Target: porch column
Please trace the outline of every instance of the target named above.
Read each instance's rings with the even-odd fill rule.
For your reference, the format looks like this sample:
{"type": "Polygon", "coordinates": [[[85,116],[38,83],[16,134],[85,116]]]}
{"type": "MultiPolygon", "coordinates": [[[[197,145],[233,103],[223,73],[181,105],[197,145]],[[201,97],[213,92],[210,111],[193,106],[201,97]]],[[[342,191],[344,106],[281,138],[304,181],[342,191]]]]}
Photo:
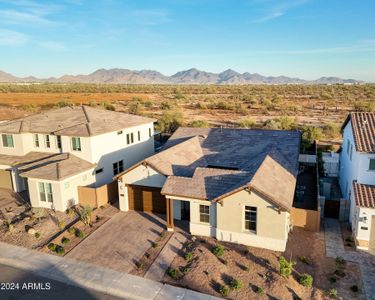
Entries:
{"type": "Polygon", "coordinates": [[[173,200],[169,198],[166,198],[166,215],[167,227],[167,231],[174,231],[173,214],[173,200]]]}

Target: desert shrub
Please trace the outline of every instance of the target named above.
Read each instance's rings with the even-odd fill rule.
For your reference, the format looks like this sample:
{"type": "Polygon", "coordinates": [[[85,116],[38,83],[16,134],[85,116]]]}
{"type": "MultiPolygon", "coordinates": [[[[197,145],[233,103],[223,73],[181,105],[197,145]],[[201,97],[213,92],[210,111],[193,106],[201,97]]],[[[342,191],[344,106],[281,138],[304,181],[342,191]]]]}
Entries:
{"type": "Polygon", "coordinates": [[[302,129],[302,139],[304,143],[308,145],[312,144],[315,140],[317,140],[321,139],[322,135],[322,131],[321,128],[309,126],[304,126],[302,129]]]}
{"type": "Polygon", "coordinates": [[[55,251],[57,254],[61,255],[65,254],[65,250],[63,246],[57,245],[55,251]]]}
{"type": "Polygon", "coordinates": [[[38,232],[37,232],[34,234],[35,238],[39,238],[40,237],[40,233],[38,232]]]}
{"type": "Polygon", "coordinates": [[[183,274],[187,274],[190,270],[190,268],[186,266],[185,266],[181,268],[181,270],[183,274]]]}
{"type": "Polygon", "coordinates": [[[106,102],[108,101],[104,101],[99,104],[104,108],[104,109],[112,111],[115,111],[115,106],[113,104],[106,102]]]}
{"type": "Polygon", "coordinates": [[[64,244],[68,244],[70,241],[70,239],[65,237],[63,237],[61,241],[63,245],[64,244]]]}
{"type": "Polygon", "coordinates": [[[259,294],[264,294],[264,288],[260,287],[257,287],[256,289],[256,293],[259,294]]]}
{"type": "Polygon", "coordinates": [[[346,265],[346,261],[343,257],[339,256],[338,255],[335,259],[335,264],[336,262],[337,267],[342,267],[346,265]]]}
{"type": "Polygon", "coordinates": [[[191,127],[196,128],[208,128],[209,126],[208,122],[203,120],[195,120],[190,123],[190,125],[191,127]]]}
{"type": "Polygon", "coordinates": [[[178,270],[174,268],[169,267],[167,270],[167,274],[172,278],[174,279],[178,279],[180,277],[180,273],[179,270],[178,270]]]}
{"type": "Polygon", "coordinates": [[[58,224],[59,229],[62,230],[65,228],[66,224],[64,221],[59,221],[58,224]]]}
{"type": "Polygon", "coordinates": [[[156,242],[153,242],[152,245],[153,248],[156,248],[160,245],[156,242]]]}
{"type": "Polygon", "coordinates": [[[335,275],[341,278],[345,277],[346,276],[345,272],[341,269],[336,269],[334,272],[335,275]]]}
{"type": "Polygon", "coordinates": [[[336,283],[337,282],[337,278],[334,276],[333,276],[329,277],[330,284],[331,283],[336,283]]]}
{"type": "Polygon", "coordinates": [[[335,288],[331,288],[328,292],[329,297],[332,298],[336,298],[337,296],[337,290],[335,288]]]}
{"type": "Polygon", "coordinates": [[[85,234],[84,233],[84,232],[78,229],[76,229],[75,232],[75,236],[79,238],[83,238],[85,234]]]}
{"type": "Polygon", "coordinates": [[[279,267],[280,273],[283,277],[288,278],[289,278],[292,273],[293,269],[293,267],[295,264],[295,263],[291,261],[287,261],[284,256],[280,256],[279,261],[279,267]]]}
{"type": "Polygon", "coordinates": [[[326,136],[324,137],[335,138],[339,136],[340,136],[340,127],[335,124],[331,123],[329,123],[323,127],[323,134],[326,136]]]}
{"type": "Polygon", "coordinates": [[[9,219],[7,219],[3,221],[4,224],[7,228],[9,232],[12,232],[14,228],[14,227],[11,220],[9,219]]]}
{"type": "Polygon", "coordinates": [[[67,231],[68,231],[68,233],[72,234],[72,235],[76,233],[76,229],[74,227],[70,227],[67,231]]]}
{"type": "Polygon", "coordinates": [[[142,109],[142,105],[138,100],[134,100],[130,102],[129,101],[127,108],[128,108],[128,112],[132,114],[141,114],[142,109]]]}
{"type": "Polygon", "coordinates": [[[310,260],[305,256],[300,256],[299,259],[302,263],[310,265],[308,264],[310,264],[310,260]]]}
{"type": "Polygon", "coordinates": [[[64,100],[57,102],[55,105],[55,106],[60,108],[65,107],[73,107],[74,105],[73,103],[65,100],[64,100]]]}
{"type": "Polygon", "coordinates": [[[255,123],[255,121],[251,118],[246,118],[241,120],[240,120],[238,124],[240,128],[250,128],[254,127],[255,123]]]}
{"type": "Polygon", "coordinates": [[[350,288],[351,291],[356,293],[357,291],[358,293],[359,289],[357,285],[352,285],[350,288]]]}
{"type": "Polygon", "coordinates": [[[239,280],[235,278],[233,278],[230,282],[230,284],[229,285],[232,290],[238,290],[242,288],[243,287],[243,283],[239,280]]]}
{"type": "Polygon", "coordinates": [[[313,283],[313,277],[309,274],[305,273],[301,275],[300,274],[299,281],[299,282],[302,286],[307,287],[311,287],[313,283]]]}
{"type": "Polygon", "coordinates": [[[90,225],[91,221],[92,207],[88,205],[85,205],[81,211],[80,213],[80,217],[82,221],[85,225],[90,225]]]}
{"type": "Polygon", "coordinates": [[[225,250],[223,246],[219,245],[216,245],[213,250],[212,252],[214,252],[212,253],[218,257],[222,256],[224,254],[224,250],[225,250]]]}
{"type": "Polygon", "coordinates": [[[73,208],[69,208],[67,211],[68,216],[71,218],[73,218],[75,216],[75,212],[73,208]]]}
{"type": "Polygon", "coordinates": [[[160,237],[164,237],[166,235],[166,231],[165,230],[161,232],[160,233],[160,237]]]}
{"type": "Polygon", "coordinates": [[[184,259],[188,261],[192,260],[194,256],[192,252],[187,252],[186,254],[185,252],[184,259]]]}
{"type": "Polygon", "coordinates": [[[156,126],[157,130],[161,132],[172,133],[180,126],[183,124],[183,115],[181,111],[177,110],[166,110],[168,111],[164,111],[161,117],[157,122],[156,126]]]}
{"type": "Polygon", "coordinates": [[[226,297],[228,296],[230,290],[228,286],[226,285],[222,285],[219,290],[219,291],[221,295],[221,296],[226,297]]]}
{"type": "Polygon", "coordinates": [[[49,250],[54,251],[56,250],[57,245],[53,243],[49,243],[47,247],[48,247],[49,250]]]}
{"type": "Polygon", "coordinates": [[[175,104],[170,101],[163,101],[162,103],[161,101],[160,108],[163,110],[170,110],[174,108],[175,108],[175,104]]]}
{"type": "Polygon", "coordinates": [[[223,264],[227,266],[228,265],[228,261],[224,259],[221,259],[221,261],[223,264]]]}
{"type": "Polygon", "coordinates": [[[243,269],[244,271],[249,272],[250,272],[250,267],[246,266],[244,266],[243,269]]]}

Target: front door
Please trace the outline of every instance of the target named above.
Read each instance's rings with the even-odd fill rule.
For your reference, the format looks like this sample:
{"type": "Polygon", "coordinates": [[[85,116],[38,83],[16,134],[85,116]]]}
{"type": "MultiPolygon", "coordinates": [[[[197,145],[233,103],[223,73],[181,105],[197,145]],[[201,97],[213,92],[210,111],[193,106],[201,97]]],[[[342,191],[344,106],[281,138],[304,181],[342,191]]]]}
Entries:
{"type": "Polygon", "coordinates": [[[190,221],[190,202],[188,201],[181,201],[181,220],[185,220],[190,221]]]}

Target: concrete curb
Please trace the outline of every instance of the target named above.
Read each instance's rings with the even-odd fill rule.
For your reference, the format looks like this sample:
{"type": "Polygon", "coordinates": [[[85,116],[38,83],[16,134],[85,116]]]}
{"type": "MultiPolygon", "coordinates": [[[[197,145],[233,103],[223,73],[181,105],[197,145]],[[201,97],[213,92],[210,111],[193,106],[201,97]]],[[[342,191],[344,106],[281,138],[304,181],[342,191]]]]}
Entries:
{"type": "Polygon", "coordinates": [[[36,251],[0,242],[0,264],[6,265],[29,271],[41,276],[71,285],[83,288],[87,288],[119,297],[138,300],[149,299],[162,300],[177,299],[181,300],[186,299],[209,300],[218,298],[186,289],[176,287],[140,277],[135,276],[127,273],[123,273],[91,264],[36,251]]]}

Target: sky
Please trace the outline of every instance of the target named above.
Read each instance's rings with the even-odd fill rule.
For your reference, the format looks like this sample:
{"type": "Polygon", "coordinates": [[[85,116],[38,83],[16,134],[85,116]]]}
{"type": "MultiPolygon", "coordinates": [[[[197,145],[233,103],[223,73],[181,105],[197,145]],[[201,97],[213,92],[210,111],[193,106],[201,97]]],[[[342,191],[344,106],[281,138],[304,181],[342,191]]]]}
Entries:
{"type": "Polygon", "coordinates": [[[375,82],[375,0],[177,0],[70,0],[48,1],[26,0],[0,0],[0,69],[17,76],[35,76],[39,77],[60,76],[66,74],[88,74],[100,68],[152,69],[169,76],[179,71],[194,68],[212,72],[220,72],[229,68],[241,72],[257,73],[274,76],[283,75],[308,79],[315,79],[322,76],[336,76],[375,82]]]}

